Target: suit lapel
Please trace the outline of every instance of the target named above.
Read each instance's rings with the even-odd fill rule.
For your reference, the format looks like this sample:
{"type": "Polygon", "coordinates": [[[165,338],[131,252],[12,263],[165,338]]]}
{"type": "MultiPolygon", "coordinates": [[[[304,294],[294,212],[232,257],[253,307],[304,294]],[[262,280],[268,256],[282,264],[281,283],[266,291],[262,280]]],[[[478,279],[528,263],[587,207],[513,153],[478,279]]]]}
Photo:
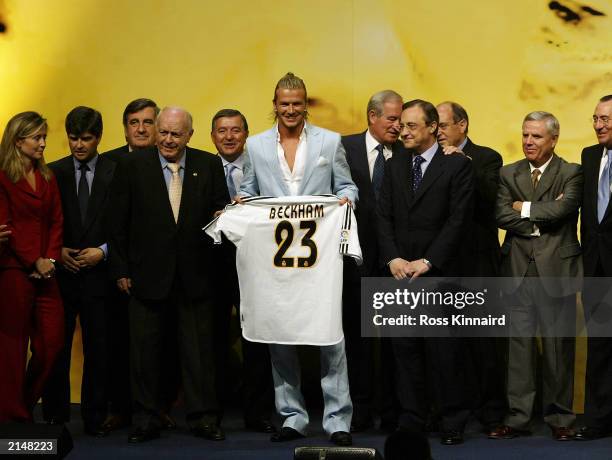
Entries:
{"type": "Polygon", "coordinates": [[[369,168],[368,155],[366,143],[366,130],[360,138],[357,148],[355,151],[355,155],[352,156],[351,160],[354,166],[355,170],[360,172],[365,177],[369,179],[369,180],[364,181],[364,190],[360,190],[360,193],[373,195],[373,190],[371,178],[369,168]]]}
{"type": "MultiPolygon", "coordinates": [[[[423,177],[421,183],[414,196],[413,204],[417,202],[425,193],[429,187],[433,184],[442,173],[444,168],[443,163],[443,152],[440,146],[432,158],[431,163],[427,168],[423,177]]],[[[410,182],[412,188],[412,173],[410,182]]]]}
{"type": "Polygon", "coordinates": [[[561,160],[554,153],[552,159],[552,160],[541,176],[534,191],[532,201],[539,201],[550,188],[553,184],[558,174],[561,164],[561,160]]]}
{"type": "Polygon", "coordinates": [[[186,153],[184,174],[182,188],[181,200],[179,213],[178,226],[181,226],[184,221],[185,215],[188,209],[193,209],[193,201],[197,195],[197,191],[200,186],[201,181],[204,180],[203,173],[197,166],[194,156],[197,155],[187,147],[186,153]]]}
{"type": "MultiPolygon", "coordinates": [[[[603,154],[603,148],[599,148],[598,151],[588,155],[583,164],[585,182],[596,185],[586,188],[589,192],[589,196],[584,196],[584,203],[590,207],[595,217],[595,222],[597,225],[597,205],[598,199],[599,177],[599,171],[603,154]]],[[[610,207],[610,203],[605,214],[607,215],[610,207]]]]}
{"type": "Polygon", "coordinates": [[[531,174],[528,161],[525,158],[518,163],[514,176],[517,190],[520,195],[521,201],[531,201],[533,193],[533,188],[531,180],[531,174]]]}
{"type": "Polygon", "coordinates": [[[303,177],[298,194],[302,194],[309,179],[319,159],[322,147],[323,137],[322,133],[312,125],[305,125],[306,133],[307,149],[303,177]]]}
{"type": "Polygon", "coordinates": [[[471,159],[473,159],[474,150],[473,149],[473,144],[469,138],[468,136],[467,141],[463,149],[463,153],[468,157],[471,159]]]}
{"type": "Polygon", "coordinates": [[[61,167],[57,176],[61,175],[61,178],[58,177],[58,182],[61,188],[64,199],[63,203],[64,209],[64,213],[71,216],[76,216],[75,222],[78,222],[77,240],[80,240],[83,231],[80,209],[78,202],[74,161],[71,155],[61,167]]]}
{"type": "MultiPolygon", "coordinates": [[[[114,170],[114,163],[99,155],[95,168],[94,176],[92,184],[92,189],[87,208],[87,213],[83,230],[86,232],[91,225],[95,218],[101,210],[102,204],[106,195],[111,182],[114,170]]],[[[73,186],[75,182],[73,179],[73,186]]]]}
{"type": "Polygon", "coordinates": [[[173,225],[176,225],[174,219],[164,175],[159,158],[159,154],[156,148],[152,148],[149,155],[143,166],[146,165],[146,169],[143,173],[143,182],[148,185],[146,190],[150,193],[150,198],[152,202],[160,203],[160,212],[164,215],[166,220],[173,225]]]}
{"type": "Polygon", "coordinates": [[[279,184],[285,195],[289,195],[289,191],[283,178],[283,174],[279,162],[277,152],[277,133],[276,128],[273,127],[264,134],[261,139],[261,147],[263,155],[264,156],[272,174],[279,184]]]}
{"type": "Polygon", "coordinates": [[[396,172],[392,171],[392,174],[396,174],[396,173],[400,175],[400,183],[405,181],[406,185],[405,187],[402,187],[406,202],[411,207],[414,201],[412,174],[412,167],[413,163],[412,158],[412,154],[409,152],[405,152],[407,153],[400,158],[398,158],[398,166],[403,164],[403,167],[398,167],[396,172]]]}

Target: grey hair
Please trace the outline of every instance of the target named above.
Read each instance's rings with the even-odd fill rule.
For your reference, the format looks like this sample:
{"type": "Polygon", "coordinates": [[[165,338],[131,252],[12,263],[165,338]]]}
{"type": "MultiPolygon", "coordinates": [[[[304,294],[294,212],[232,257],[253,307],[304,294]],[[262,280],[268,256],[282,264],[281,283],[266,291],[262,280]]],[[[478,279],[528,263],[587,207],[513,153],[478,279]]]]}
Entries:
{"type": "Polygon", "coordinates": [[[549,133],[554,136],[559,136],[560,129],[560,125],[558,119],[552,114],[548,112],[542,111],[535,111],[526,115],[523,121],[523,123],[530,121],[545,121],[546,126],[549,133]]]}
{"type": "MultiPolygon", "coordinates": [[[[386,102],[397,101],[401,104],[403,103],[403,97],[396,92],[392,90],[384,90],[378,92],[371,96],[368,102],[367,106],[366,115],[373,111],[378,118],[383,114],[383,107],[386,102]]],[[[369,121],[369,114],[368,117],[368,123],[369,121]]]]}

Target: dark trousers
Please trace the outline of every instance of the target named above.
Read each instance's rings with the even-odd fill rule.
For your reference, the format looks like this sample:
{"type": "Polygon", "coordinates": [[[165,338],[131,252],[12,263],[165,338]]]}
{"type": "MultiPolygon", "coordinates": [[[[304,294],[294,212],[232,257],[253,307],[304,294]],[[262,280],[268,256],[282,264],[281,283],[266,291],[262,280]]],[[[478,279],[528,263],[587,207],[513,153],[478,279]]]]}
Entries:
{"type": "Polygon", "coordinates": [[[66,421],[70,420],[70,368],[72,347],[77,315],[81,325],[84,360],[81,391],[81,412],[84,424],[88,427],[96,427],[104,421],[107,411],[107,354],[106,297],[90,295],[78,282],[72,282],[69,286],[65,286],[60,277],[60,283],[65,308],[65,343],[43,392],[43,416],[45,420],[56,419],[66,421]]]}
{"type": "Polygon", "coordinates": [[[207,299],[187,299],[178,287],[180,283],[175,283],[168,298],[161,301],[149,301],[132,297],[129,304],[130,324],[130,376],[134,407],[134,423],[142,428],[151,425],[159,427],[159,413],[165,409],[166,398],[164,394],[167,378],[165,373],[174,371],[166,367],[165,345],[175,337],[178,341],[178,356],[183,384],[185,409],[189,423],[211,423],[216,421],[218,409],[215,388],[215,375],[213,349],[213,303],[207,299]]]}
{"type": "MultiPolygon", "coordinates": [[[[595,337],[589,336],[587,340],[587,353],[585,403],[584,407],[585,425],[607,431],[612,430],[612,337],[599,336],[595,337]]],[[[609,303],[604,302],[604,297],[609,297],[609,288],[605,288],[606,283],[595,280],[593,284],[586,282],[582,296],[586,320],[594,322],[591,329],[586,329],[589,334],[596,333],[600,335],[611,332],[608,330],[602,330],[609,322],[611,308],[609,303]]],[[[598,263],[595,272],[590,276],[597,277],[611,276],[605,273],[600,263],[598,263]]]]}
{"type": "MultiPolygon", "coordinates": [[[[241,342],[243,359],[242,364],[242,384],[244,419],[247,424],[270,419],[274,402],[274,395],[270,357],[267,344],[246,341],[241,335],[241,342]]],[[[231,323],[233,318],[232,311],[235,305],[238,321],[240,317],[240,301],[237,280],[227,279],[218,288],[218,297],[215,307],[215,354],[217,374],[217,395],[220,402],[224,401],[227,397],[228,390],[232,387],[228,377],[228,363],[229,359],[231,323]]]]}
{"type": "Polygon", "coordinates": [[[466,357],[467,377],[467,384],[469,399],[472,403],[471,408],[475,416],[485,428],[493,428],[501,424],[507,412],[506,389],[506,376],[508,339],[503,337],[474,337],[465,339],[465,344],[467,351],[466,357]]]}
{"type": "Polygon", "coordinates": [[[110,413],[123,416],[129,419],[131,417],[132,409],[129,372],[129,296],[121,292],[114,286],[109,296],[107,311],[107,322],[108,328],[111,332],[108,336],[108,377],[107,375],[109,408],[110,413]]]}
{"type": "Polygon", "coordinates": [[[381,418],[381,425],[391,428],[397,425],[399,403],[396,396],[395,383],[395,362],[390,338],[373,338],[361,336],[361,278],[350,278],[345,275],[343,289],[343,326],[345,338],[348,373],[351,399],[353,404],[353,424],[358,425],[367,423],[378,412],[381,418]],[[380,407],[376,408],[376,397],[378,393],[380,400],[380,407]]]}
{"type": "Polygon", "coordinates": [[[399,337],[391,339],[395,355],[397,375],[396,386],[401,409],[399,420],[399,426],[404,429],[420,431],[424,430],[432,405],[436,407],[440,420],[440,431],[463,431],[470,411],[466,396],[466,381],[464,361],[465,349],[465,340],[458,338],[409,338],[399,337]]]}
{"type": "Polygon", "coordinates": [[[0,421],[32,421],[32,409],[42,394],[45,383],[64,344],[64,325],[62,301],[56,279],[42,280],[31,280],[25,271],[17,269],[5,269],[0,271],[0,421]],[[32,354],[26,369],[28,341],[32,354]]]}

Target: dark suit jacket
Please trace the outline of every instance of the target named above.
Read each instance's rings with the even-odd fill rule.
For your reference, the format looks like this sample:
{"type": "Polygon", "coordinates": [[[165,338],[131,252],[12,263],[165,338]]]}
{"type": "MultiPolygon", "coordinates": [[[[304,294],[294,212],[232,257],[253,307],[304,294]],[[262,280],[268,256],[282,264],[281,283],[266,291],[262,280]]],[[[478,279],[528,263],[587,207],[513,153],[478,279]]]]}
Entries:
{"type": "Polygon", "coordinates": [[[115,162],[115,163],[125,158],[130,153],[128,144],[122,146],[106,152],[101,155],[105,157],[115,162]]]}
{"type": "Polygon", "coordinates": [[[548,295],[555,297],[566,296],[576,291],[576,283],[556,283],[552,278],[570,277],[579,279],[582,275],[581,249],[577,237],[577,226],[578,212],[582,199],[583,176],[581,165],[566,162],[555,154],[541,177],[535,190],[533,190],[529,162],[525,159],[503,167],[500,173],[500,183],[496,208],[496,216],[499,227],[507,231],[502,248],[502,260],[501,275],[505,277],[516,277],[514,287],[518,287],[532,257],[535,261],[539,276],[544,279],[543,285],[548,295]],[[511,208],[514,201],[531,202],[530,219],[521,218],[521,213],[511,208]],[[541,236],[532,237],[534,223],[539,228],[541,236]],[[562,199],[556,199],[562,194],[562,199]]]}
{"type": "MultiPolygon", "coordinates": [[[[64,246],[76,249],[84,249],[90,247],[98,247],[108,242],[108,209],[110,198],[110,188],[116,164],[103,156],[99,156],[96,164],[85,221],[83,226],[78,200],[73,157],[69,155],[49,165],[55,174],[59,187],[64,217],[64,246]]],[[[91,269],[82,270],[76,275],[66,270],[61,270],[58,274],[58,278],[63,289],[71,289],[77,283],[85,283],[80,285],[92,294],[99,295],[106,294],[108,287],[108,269],[106,261],[102,261],[91,269]]]]}
{"type": "Polygon", "coordinates": [[[440,147],[431,160],[416,194],[412,193],[412,155],[408,152],[395,155],[386,163],[383,184],[377,207],[378,221],[378,236],[382,262],[386,264],[394,258],[400,257],[410,261],[422,258],[428,259],[435,267],[431,274],[444,275],[458,275],[461,270],[458,249],[466,238],[471,238],[466,233],[467,225],[472,217],[473,207],[473,174],[470,160],[460,154],[444,155],[440,147]]]}
{"type": "Polygon", "coordinates": [[[499,181],[499,171],[503,164],[501,155],[493,149],[475,144],[468,138],[463,151],[472,161],[475,185],[474,194],[474,212],[469,231],[471,238],[467,239],[465,247],[465,274],[471,276],[497,276],[499,271],[500,255],[500,249],[497,224],[495,218],[495,206],[499,181]]]}
{"type": "Polygon", "coordinates": [[[594,276],[598,263],[602,268],[605,276],[612,276],[612,229],[612,212],[611,199],[601,224],[598,222],[597,209],[597,198],[599,182],[599,168],[604,149],[603,145],[598,144],[585,148],[582,152],[581,158],[584,177],[583,198],[581,214],[581,239],[583,250],[584,272],[586,276],[594,276]]]}
{"type": "Polygon", "coordinates": [[[110,249],[111,275],[113,279],[127,277],[132,279],[132,295],[144,300],[161,300],[168,297],[175,281],[179,279],[182,292],[190,299],[201,299],[212,295],[213,287],[210,278],[215,265],[211,256],[212,241],[203,234],[202,229],[213,217],[214,212],[223,208],[229,202],[222,163],[219,157],[210,153],[187,147],[185,167],[178,224],[174,220],[157,148],[153,147],[130,153],[123,161],[119,162],[113,187],[111,241],[110,249]]]}
{"type": "MultiPolygon", "coordinates": [[[[376,200],[370,176],[365,137],[367,130],[362,133],[342,137],[342,142],[346,151],[346,156],[352,178],[359,190],[359,202],[355,210],[358,227],[359,240],[363,256],[363,265],[358,267],[353,259],[345,261],[346,272],[357,273],[361,276],[375,276],[379,275],[380,263],[376,224],[376,200]]],[[[393,156],[405,151],[401,142],[398,142],[392,146],[393,156]]]]}

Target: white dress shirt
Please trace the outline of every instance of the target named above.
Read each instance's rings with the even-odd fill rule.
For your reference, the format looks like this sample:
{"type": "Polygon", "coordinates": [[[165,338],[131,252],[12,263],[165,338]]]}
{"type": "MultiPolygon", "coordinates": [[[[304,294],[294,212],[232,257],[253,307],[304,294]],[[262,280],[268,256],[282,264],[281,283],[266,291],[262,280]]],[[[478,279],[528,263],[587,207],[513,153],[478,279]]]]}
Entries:
{"type": "MultiPolygon", "coordinates": [[[[365,136],[366,148],[369,169],[370,179],[372,179],[373,175],[374,166],[376,159],[378,155],[378,151],[376,148],[380,143],[374,138],[368,129],[365,136]]],[[[387,146],[383,144],[383,155],[386,161],[392,157],[393,153],[391,149],[387,146]]]]}
{"type": "MultiPolygon", "coordinates": [[[[535,169],[539,169],[540,173],[538,180],[538,183],[544,173],[545,169],[548,167],[553,157],[552,155],[551,157],[546,163],[541,166],[537,168],[530,163],[529,162],[530,170],[531,175],[535,169]]],[[[525,219],[530,219],[530,210],[531,202],[523,202],[521,210],[521,217],[525,219]]],[[[538,227],[534,223],[534,230],[531,236],[540,236],[540,232],[538,227]]]]}
{"type": "Polygon", "coordinates": [[[284,150],[281,143],[280,132],[278,132],[278,124],[277,127],[277,154],[282,173],[283,173],[283,179],[291,195],[295,197],[298,193],[304,174],[307,151],[307,137],[306,135],[307,125],[305,124],[300,135],[296,152],[293,170],[290,169],[286,159],[284,150]]]}

